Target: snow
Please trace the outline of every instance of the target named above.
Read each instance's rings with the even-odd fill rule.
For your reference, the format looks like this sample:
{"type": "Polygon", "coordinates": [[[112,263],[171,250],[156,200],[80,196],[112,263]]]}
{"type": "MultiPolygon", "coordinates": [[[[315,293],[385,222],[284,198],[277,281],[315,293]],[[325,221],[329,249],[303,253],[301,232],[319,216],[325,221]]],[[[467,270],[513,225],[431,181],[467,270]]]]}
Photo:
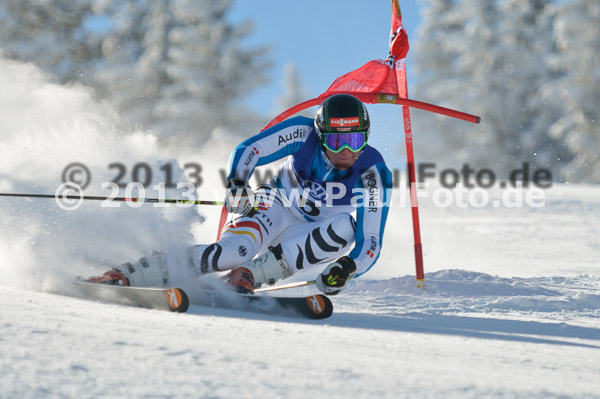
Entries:
{"type": "MultiPolygon", "coordinates": [[[[0,385],[3,398],[70,398],[121,397],[140,398],[319,397],[570,398],[600,398],[600,268],[598,260],[597,230],[599,187],[551,188],[553,202],[541,211],[521,210],[513,219],[467,210],[446,209],[447,219],[425,216],[433,211],[424,205],[424,240],[426,250],[426,290],[417,289],[411,268],[412,252],[384,245],[382,261],[362,279],[352,282],[345,292],[334,298],[335,314],[324,322],[194,306],[185,315],[99,303],[55,294],[56,284],[47,284],[48,289],[25,289],[4,278],[0,284],[0,353],[0,385]],[[509,225],[511,234],[499,242],[515,250],[496,248],[488,241],[509,225]],[[469,245],[443,254],[448,245],[460,243],[462,233],[469,232],[469,245]],[[462,256],[464,269],[453,268],[462,256]]],[[[391,226],[390,236],[410,234],[407,224],[391,226]]],[[[401,219],[409,210],[400,207],[392,210],[391,220],[401,219]]],[[[294,292],[313,292],[308,286],[294,292]]]]}
{"type": "MultiPolygon", "coordinates": [[[[70,295],[69,282],[76,275],[86,276],[157,249],[177,250],[193,242],[208,242],[214,237],[218,209],[157,208],[150,205],[106,209],[88,202],[76,211],[62,211],[53,200],[0,199],[0,398],[231,398],[303,398],[307,397],[354,398],[600,398],[600,244],[600,186],[557,185],[545,190],[545,207],[437,207],[425,198],[420,209],[426,276],[426,290],[415,288],[410,212],[396,191],[380,260],[364,278],[351,282],[345,292],[332,298],[336,310],[329,320],[313,321],[191,305],[186,315],[88,301],[70,295]]],[[[155,166],[163,157],[150,134],[121,135],[110,130],[115,116],[96,103],[84,88],[54,86],[36,71],[1,61],[0,84],[9,89],[0,93],[0,109],[12,109],[1,118],[3,134],[0,144],[0,186],[4,192],[53,192],[60,179],[60,171],[68,162],[84,159],[95,177],[86,194],[100,194],[100,180],[115,177],[105,166],[112,161],[127,160],[128,170],[137,162],[148,162],[155,166]]],[[[201,153],[207,187],[216,186],[208,165],[222,165],[229,142],[201,153]]],[[[314,287],[305,287],[292,292],[314,292],[314,287]]],[[[490,190],[491,198],[498,199],[502,192],[490,190]]],[[[202,195],[212,198],[205,187],[202,195]]]]}
{"type": "Polygon", "coordinates": [[[597,376],[600,369],[598,307],[600,279],[587,276],[572,278],[500,278],[474,272],[452,270],[427,274],[428,289],[422,292],[415,288],[413,277],[404,277],[388,280],[358,282],[335,301],[336,312],[329,320],[319,322],[194,306],[185,315],[99,303],[12,287],[1,287],[2,327],[0,373],[4,398],[112,397],[150,398],[155,397],[267,397],[386,397],[512,398],[599,397],[597,376]]]}

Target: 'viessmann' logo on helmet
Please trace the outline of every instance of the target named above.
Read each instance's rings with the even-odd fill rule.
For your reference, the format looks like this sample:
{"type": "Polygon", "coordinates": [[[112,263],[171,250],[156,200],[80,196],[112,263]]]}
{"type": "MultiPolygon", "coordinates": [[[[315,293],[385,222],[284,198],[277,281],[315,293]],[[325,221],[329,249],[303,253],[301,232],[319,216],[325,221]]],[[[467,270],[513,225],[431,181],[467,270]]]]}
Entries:
{"type": "Polygon", "coordinates": [[[359,117],[353,117],[351,118],[330,118],[330,122],[329,122],[332,127],[348,127],[359,126],[360,122],[359,117]]]}

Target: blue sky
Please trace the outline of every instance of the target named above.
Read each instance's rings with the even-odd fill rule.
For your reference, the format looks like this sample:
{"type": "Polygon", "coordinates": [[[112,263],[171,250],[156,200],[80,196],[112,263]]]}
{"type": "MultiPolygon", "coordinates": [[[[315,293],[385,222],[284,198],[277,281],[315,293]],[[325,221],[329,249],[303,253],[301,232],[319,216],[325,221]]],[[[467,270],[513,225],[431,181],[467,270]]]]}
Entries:
{"type": "MultiPolygon", "coordinates": [[[[289,63],[294,64],[299,72],[302,85],[312,98],[325,91],[335,78],[361,66],[372,59],[384,59],[387,55],[391,16],[391,0],[304,0],[300,1],[278,0],[239,0],[234,3],[230,16],[233,23],[249,19],[253,21],[255,29],[246,42],[250,45],[268,45],[271,49],[270,54],[273,64],[270,70],[271,82],[254,93],[250,98],[253,107],[265,115],[274,117],[277,113],[275,98],[281,94],[284,66],[289,63]]],[[[400,117],[400,107],[391,105],[377,105],[369,107],[373,122],[373,127],[371,144],[383,152],[386,159],[395,167],[401,163],[394,162],[390,155],[399,156],[398,148],[403,145],[400,117]]],[[[400,0],[403,17],[403,24],[408,31],[409,41],[413,43],[420,19],[418,2],[414,0],[406,1],[400,0]]],[[[407,65],[409,76],[409,94],[411,78],[410,50],[407,65]]]]}

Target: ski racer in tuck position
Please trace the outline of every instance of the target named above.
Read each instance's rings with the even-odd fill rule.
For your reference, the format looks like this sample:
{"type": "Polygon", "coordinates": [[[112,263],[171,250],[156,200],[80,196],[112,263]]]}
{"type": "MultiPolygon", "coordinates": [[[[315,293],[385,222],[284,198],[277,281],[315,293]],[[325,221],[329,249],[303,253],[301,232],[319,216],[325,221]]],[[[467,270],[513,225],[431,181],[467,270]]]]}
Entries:
{"type": "MultiPolygon", "coordinates": [[[[236,147],[230,158],[225,208],[234,215],[225,226],[220,239],[215,243],[190,247],[190,265],[199,274],[231,270],[226,279],[241,292],[251,292],[262,284],[271,284],[301,272],[325,266],[314,282],[318,289],[328,295],[338,294],[345,286],[347,281],[368,271],[379,258],[392,185],[391,174],[379,152],[368,144],[370,121],[367,109],[361,101],[351,95],[339,94],[328,98],[320,105],[315,118],[295,117],[282,122],[246,140],[236,147]],[[288,157],[270,184],[257,187],[254,192],[247,183],[255,167],[284,158],[288,157]],[[356,220],[350,214],[356,210],[356,220]]],[[[167,282],[165,269],[159,272],[153,261],[142,258],[137,264],[116,268],[90,281],[127,285],[160,286],[167,282]]]]}

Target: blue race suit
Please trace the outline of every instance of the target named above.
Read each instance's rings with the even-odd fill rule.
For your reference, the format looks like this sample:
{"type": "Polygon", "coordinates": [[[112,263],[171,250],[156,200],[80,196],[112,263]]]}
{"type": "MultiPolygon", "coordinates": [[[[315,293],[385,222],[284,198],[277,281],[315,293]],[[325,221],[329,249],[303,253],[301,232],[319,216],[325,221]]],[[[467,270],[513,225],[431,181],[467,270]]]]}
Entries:
{"type": "Polygon", "coordinates": [[[246,140],[236,147],[230,158],[228,179],[249,180],[255,168],[288,157],[286,161],[281,167],[274,182],[279,190],[288,197],[283,201],[299,221],[318,222],[325,220],[341,213],[352,213],[356,211],[355,238],[354,247],[348,255],[355,261],[357,268],[357,276],[362,275],[374,265],[380,254],[382,239],[389,207],[392,184],[392,176],[380,153],[370,145],[365,146],[352,166],[344,171],[335,169],[321,148],[313,123],[313,119],[302,117],[294,117],[280,123],[246,140]],[[300,197],[304,193],[304,198],[304,202],[300,197]]]}

